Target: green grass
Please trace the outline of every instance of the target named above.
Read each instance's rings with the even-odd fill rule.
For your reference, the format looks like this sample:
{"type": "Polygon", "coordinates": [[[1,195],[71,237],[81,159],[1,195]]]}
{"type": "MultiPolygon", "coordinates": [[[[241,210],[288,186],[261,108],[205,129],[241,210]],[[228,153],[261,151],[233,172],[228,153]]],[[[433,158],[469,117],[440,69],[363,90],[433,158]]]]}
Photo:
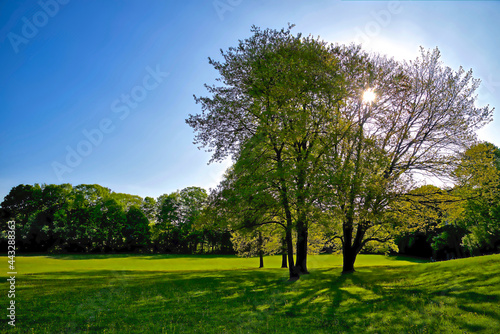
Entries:
{"type": "MultiPolygon", "coordinates": [[[[99,270],[126,271],[190,271],[194,270],[201,271],[246,269],[255,269],[259,263],[258,258],[240,258],[235,256],[205,255],[194,256],[190,255],[56,255],[52,256],[25,256],[16,258],[16,268],[19,275],[38,273],[61,272],[85,272],[99,270]]],[[[356,267],[375,266],[410,265],[424,261],[420,259],[405,257],[389,257],[378,255],[360,255],[356,263],[356,267]]],[[[317,255],[308,257],[308,268],[326,268],[339,267],[343,264],[341,255],[317,255]]],[[[269,256],[264,258],[265,267],[272,268],[281,268],[281,256],[269,256]]]]}
{"type": "MultiPolygon", "coordinates": [[[[500,255],[482,257],[436,263],[420,263],[415,259],[365,255],[358,258],[355,274],[341,275],[341,257],[327,255],[311,256],[309,260],[310,274],[295,282],[289,282],[287,269],[270,269],[281,264],[281,257],[267,257],[265,261],[266,269],[254,269],[259,259],[243,259],[226,256],[83,256],[17,257],[16,308],[16,328],[11,330],[5,319],[0,325],[0,331],[19,333],[264,333],[500,333],[500,255]]],[[[6,283],[0,283],[0,290],[5,291],[0,299],[0,305],[4,311],[8,303],[6,283]]],[[[0,257],[6,268],[8,258],[0,257]]],[[[5,282],[5,273],[0,282],[5,282]]]]}

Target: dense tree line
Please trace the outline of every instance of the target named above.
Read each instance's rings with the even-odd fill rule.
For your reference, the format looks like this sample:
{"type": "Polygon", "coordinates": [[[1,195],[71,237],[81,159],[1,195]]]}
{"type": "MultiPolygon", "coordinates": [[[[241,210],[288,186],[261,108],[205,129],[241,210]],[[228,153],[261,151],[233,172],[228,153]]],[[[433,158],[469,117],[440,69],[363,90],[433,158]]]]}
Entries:
{"type": "Polygon", "coordinates": [[[12,188],[1,204],[2,243],[6,242],[6,223],[10,220],[16,221],[16,245],[21,252],[142,252],[177,253],[229,253],[233,251],[228,230],[221,229],[215,230],[199,229],[193,226],[204,206],[207,196],[205,189],[191,187],[166,195],[162,195],[156,200],[150,197],[142,198],[138,196],[113,192],[109,189],[98,185],[79,185],[74,187],[70,184],[54,185],[20,185],[12,188]]]}
{"type": "Polygon", "coordinates": [[[440,260],[500,252],[500,149],[490,143],[484,142],[469,148],[463,155],[451,176],[454,182],[454,186],[442,189],[434,186],[423,186],[414,190],[407,196],[405,201],[401,201],[395,209],[399,218],[407,222],[407,228],[395,237],[400,252],[440,260]]]}
{"type": "MultiPolygon", "coordinates": [[[[98,185],[36,185],[15,186],[1,203],[2,243],[6,243],[7,220],[15,220],[17,225],[16,244],[21,252],[140,252],[189,254],[212,253],[237,254],[241,256],[259,256],[268,255],[283,254],[282,268],[288,268],[285,228],[279,224],[267,224],[263,215],[262,225],[243,217],[248,213],[235,203],[224,202],[225,206],[210,204],[210,198],[217,198],[220,194],[216,188],[209,197],[203,188],[191,187],[161,196],[157,199],[117,193],[98,185]],[[232,226],[233,230],[225,229],[220,226],[232,226]]],[[[481,143],[466,151],[453,174],[455,186],[443,189],[430,185],[422,186],[412,191],[393,205],[393,220],[401,222],[385,243],[368,243],[363,251],[369,253],[396,253],[440,260],[500,252],[500,149],[489,143],[481,143]]],[[[342,246],[328,227],[328,222],[321,223],[321,219],[329,219],[325,214],[309,231],[308,254],[330,253],[341,251],[342,246]]],[[[292,241],[297,242],[294,234],[292,241]]]]}

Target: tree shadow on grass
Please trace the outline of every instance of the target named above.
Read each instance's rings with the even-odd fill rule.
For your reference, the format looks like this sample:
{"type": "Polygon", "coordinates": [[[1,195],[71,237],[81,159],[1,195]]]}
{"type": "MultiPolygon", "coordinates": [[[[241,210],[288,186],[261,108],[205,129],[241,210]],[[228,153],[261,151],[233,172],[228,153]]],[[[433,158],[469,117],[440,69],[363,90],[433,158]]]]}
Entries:
{"type": "Polygon", "coordinates": [[[113,327],[116,332],[202,332],[206,333],[239,332],[266,333],[278,332],[301,333],[397,333],[483,331],[493,332],[500,316],[499,299],[498,268],[493,266],[486,268],[459,268],[434,265],[422,266],[362,268],[352,274],[342,276],[339,269],[315,269],[295,282],[288,282],[288,271],[279,269],[176,272],[150,271],[98,271],[50,273],[24,277],[25,286],[20,287],[20,298],[34,321],[21,314],[19,324],[38,322],[49,322],[47,332],[66,332],[68,327],[76,332],[83,327],[93,332],[113,327]],[[69,310],[72,315],[51,320],[49,314],[63,314],[69,310]]]}
{"type": "MultiPolygon", "coordinates": [[[[350,290],[362,289],[358,294],[358,300],[349,305],[349,301],[352,297],[352,293],[338,292],[333,301],[331,311],[333,315],[336,308],[344,312],[342,317],[345,322],[347,331],[378,332],[385,328],[384,332],[431,332],[470,331],[487,330],[495,332],[494,328],[500,323],[500,309],[493,306],[499,303],[499,286],[494,286],[492,279],[498,275],[498,271],[485,272],[480,270],[460,276],[453,271],[441,270],[433,270],[430,276],[426,270],[416,271],[412,268],[386,269],[369,272],[360,271],[353,274],[350,278],[352,283],[350,290]],[[346,303],[339,307],[339,299],[346,303]],[[465,278],[467,284],[462,284],[465,278]],[[491,309],[486,312],[485,307],[491,309]],[[465,306],[471,304],[475,307],[465,306]]],[[[347,287],[348,279],[343,279],[341,290],[347,287]]]]}
{"type": "Polygon", "coordinates": [[[204,259],[211,258],[209,259],[220,258],[236,258],[236,256],[228,255],[215,255],[211,254],[203,255],[175,254],[149,254],[135,253],[123,254],[119,253],[113,254],[80,254],[32,254],[27,256],[44,256],[50,258],[64,260],[80,260],[103,259],[126,258],[138,258],[147,260],[170,259],[185,258],[200,259],[204,259]]]}
{"type": "Polygon", "coordinates": [[[429,259],[420,257],[412,256],[405,256],[398,255],[394,256],[389,256],[388,259],[394,261],[404,261],[416,263],[429,263],[431,262],[429,259]]]}

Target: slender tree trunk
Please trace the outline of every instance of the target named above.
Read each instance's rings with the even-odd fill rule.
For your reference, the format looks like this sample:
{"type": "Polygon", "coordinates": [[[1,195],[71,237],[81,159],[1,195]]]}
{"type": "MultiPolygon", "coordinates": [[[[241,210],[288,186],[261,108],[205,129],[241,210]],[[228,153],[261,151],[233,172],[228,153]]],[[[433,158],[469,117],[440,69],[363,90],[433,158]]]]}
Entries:
{"type": "Polygon", "coordinates": [[[281,268],[287,268],[287,253],[283,253],[282,256],[282,263],[281,268]]]}
{"type": "Polygon", "coordinates": [[[263,268],[264,267],[263,252],[263,244],[262,233],[263,232],[259,231],[258,244],[259,250],[258,248],[259,253],[260,263],[259,268],[263,268]]]}
{"type": "Polygon", "coordinates": [[[292,237],[291,228],[292,227],[288,226],[286,234],[286,239],[288,251],[287,250],[288,258],[288,265],[290,278],[288,279],[291,281],[298,280],[300,277],[299,271],[295,268],[293,256],[293,244],[292,237]]]}
{"type": "Polygon", "coordinates": [[[304,158],[299,154],[298,163],[300,167],[297,182],[298,191],[297,202],[297,210],[298,218],[296,223],[297,233],[297,251],[296,266],[298,267],[300,274],[309,274],[307,267],[307,249],[308,229],[307,222],[305,186],[305,167],[302,163],[304,158]]]}
{"type": "Polygon", "coordinates": [[[286,241],[286,237],[283,237],[282,240],[282,263],[281,268],[287,268],[287,250],[286,241]]]}
{"type": "Polygon", "coordinates": [[[297,223],[297,255],[296,264],[299,270],[300,274],[309,274],[307,267],[307,242],[308,232],[307,227],[305,227],[303,222],[299,223],[301,224],[297,223]]]}
{"type": "MultiPolygon", "coordinates": [[[[286,181],[282,175],[279,179],[280,183],[280,193],[281,201],[285,213],[286,223],[286,240],[288,251],[288,265],[290,277],[289,281],[294,281],[299,279],[300,277],[299,271],[297,269],[294,264],[293,253],[292,228],[293,224],[292,217],[288,195],[288,190],[287,186],[286,181]]],[[[277,169],[280,175],[284,174],[283,162],[281,159],[281,152],[282,148],[280,149],[275,148],[277,164],[277,169]]]]}

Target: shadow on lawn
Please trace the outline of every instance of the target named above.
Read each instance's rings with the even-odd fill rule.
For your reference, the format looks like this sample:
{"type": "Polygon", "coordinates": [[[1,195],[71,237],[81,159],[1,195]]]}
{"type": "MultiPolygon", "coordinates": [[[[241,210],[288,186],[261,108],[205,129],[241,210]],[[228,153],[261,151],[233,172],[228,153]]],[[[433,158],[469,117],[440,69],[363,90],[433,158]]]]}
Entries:
{"type": "Polygon", "coordinates": [[[126,254],[117,253],[115,254],[91,254],[87,253],[83,254],[79,253],[80,254],[38,254],[26,255],[29,256],[45,256],[49,258],[64,260],[84,260],[99,259],[122,258],[139,258],[147,260],[167,259],[186,258],[200,259],[207,258],[236,258],[236,256],[226,255],[195,255],[173,254],[140,254],[142,253],[126,254]]]}
{"type": "MultiPolygon", "coordinates": [[[[390,332],[421,333],[425,332],[490,331],[499,320],[500,283],[498,266],[493,265],[478,267],[456,267],[433,264],[424,266],[363,268],[352,274],[342,276],[339,269],[317,269],[295,282],[288,282],[288,271],[276,269],[197,272],[94,271],[75,273],[70,272],[35,275],[25,278],[28,283],[42,279],[42,286],[49,285],[50,294],[32,296],[40,300],[39,304],[49,308],[46,312],[53,314],[63,312],[57,306],[77,311],[67,320],[72,329],[88,328],[97,331],[113,326],[120,329],[123,324],[138,329],[139,324],[154,325],[168,323],[181,331],[194,332],[209,328],[211,332],[257,332],[282,332],[371,333],[390,332]],[[64,286],[60,284],[58,274],[70,278],[64,286]],[[51,303],[50,300],[64,300],[67,306],[51,303]]],[[[36,323],[37,309],[27,313],[34,315],[36,323]]],[[[152,332],[158,328],[151,327],[152,332]]]]}
{"type": "MultiPolygon", "coordinates": [[[[491,324],[497,324],[500,319],[500,309],[492,310],[492,306],[499,304],[497,273],[493,272],[469,281],[467,285],[459,286],[462,280],[458,278],[454,281],[451,273],[435,273],[434,277],[426,277],[426,283],[417,287],[409,281],[402,280],[401,269],[395,270],[388,267],[383,270],[371,271],[361,270],[350,275],[340,275],[327,270],[316,270],[314,275],[319,281],[309,287],[304,283],[292,304],[284,313],[296,317],[305,312],[312,312],[321,316],[320,328],[326,327],[341,331],[370,333],[385,332],[440,332],[459,329],[469,331],[492,330],[491,324]],[[484,288],[490,286],[497,292],[486,293],[472,292],[468,290],[484,288]],[[468,312],[473,321],[462,316],[468,312]],[[480,324],[485,319],[487,324],[480,324]],[[449,283],[454,287],[450,290],[449,283]]],[[[412,275],[410,268],[406,273],[412,275]]]]}
{"type": "Polygon", "coordinates": [[[408,256],[394,255],[396,256],[392,256],[386,257],[390,260],[395,261],[404,261],[416,263],[427,263],[431,262],[429,259],[420,257],[412,256],[408,256]]]}

